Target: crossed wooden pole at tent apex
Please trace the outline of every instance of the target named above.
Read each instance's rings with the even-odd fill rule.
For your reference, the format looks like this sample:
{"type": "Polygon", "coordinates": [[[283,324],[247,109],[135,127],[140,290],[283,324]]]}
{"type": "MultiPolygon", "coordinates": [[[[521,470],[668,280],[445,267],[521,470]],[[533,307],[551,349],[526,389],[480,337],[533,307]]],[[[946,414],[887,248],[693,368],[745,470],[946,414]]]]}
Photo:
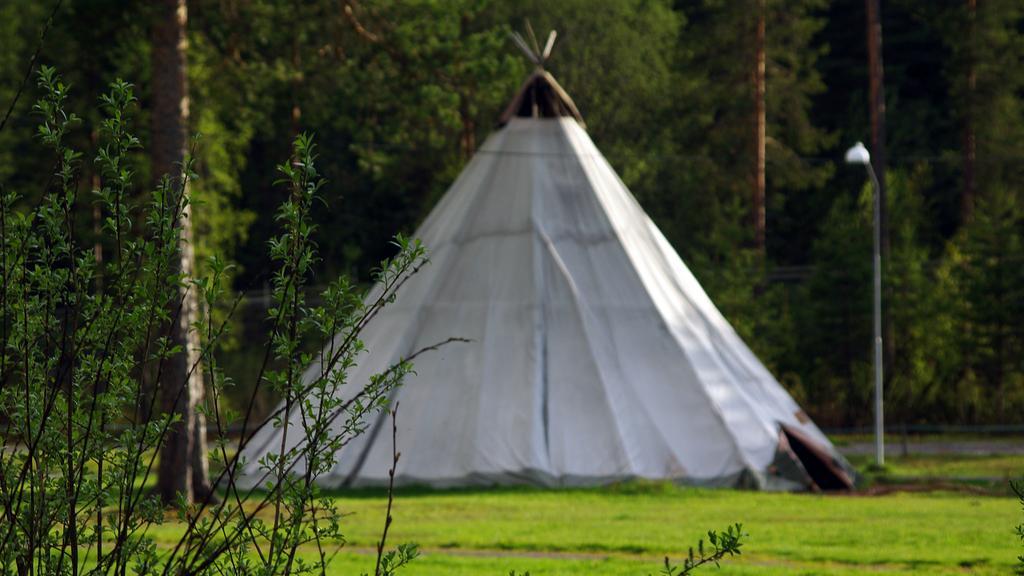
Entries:
{"type": "Polygon", "coordinates": [[[513,31],[510,35],[515,44],[521,49],[530,61],[540,68],[544,69],[544,64],[550,57],[557,35],[557,31],[551,30],[549,34],[543,50],[541,50],[539,43],[528,20],[526,20],[525,25],[530,44],[518,31],[513,31]]]}

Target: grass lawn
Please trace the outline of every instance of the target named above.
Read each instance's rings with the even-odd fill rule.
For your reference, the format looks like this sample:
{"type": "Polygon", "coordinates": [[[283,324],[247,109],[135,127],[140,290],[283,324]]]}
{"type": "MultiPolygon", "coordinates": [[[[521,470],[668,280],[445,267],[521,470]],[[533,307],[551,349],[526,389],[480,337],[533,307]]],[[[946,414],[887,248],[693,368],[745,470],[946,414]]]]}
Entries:
{"type": "MultiPolygon", "coordinates": [[[[666,553],[677,558],[709,528],[721,528],[740,520],[749,536],[742,560],[728,562],[721,574],[851,574],[867,572],[889,574],[1009,574],[1020,548],[1012,530],[1021,518],[1019,505],[1010,498],[967,496],[956,493],[900,494],[881,497],[800,495],[682,489],[661,485],[612,489],[568,491],[511,490],[476,492],[403,494],[396,500],[392,542],[415,541],[429,552],[420,566],[413,566],[407,574],[436,574],[445,562],[471,573],[506,574],[510,569],[529,570],[534,574],[645,574],[656,571],[658,562],[666,553]],[[482,550],[515,553],[515,557],[459,556],[465,552],[482,550]],[[558,553],[556,558],[536,557],[538,552],[558,553]]],[[[379,529],[383,503],[379,495],[338,499],[343,508],[353,513],[347,534],[354,547],[370,547],[379,529]]],[[[339,569],[360,558],[348,557],[338,564],[339,569]]]]}
{"type": "MultiPolygon", "coordinates": [[[[782,494],[679,488],[664,484],[635,484],[598,489],[568,490],[505,489],[474,491],[403,491],[396,496],[390,543],[417,542],[424,554],[402,573],[410,576],[434,574],[508,574],[510,570],[530,571],[532,575],[643,575],[657,573],[664,554],[678,558],[710,528],[719,529],[739,520],[749,535],[742,557],[700,572],[712,574],[1010,574],[1022,547],[1012,530],[1022,519],[1019,503],[1013,498],[948,492],[900,493],[883,496],[782,494]]],[[[373,571],[372,549],[380,531],[386,501],[382,491],[365,491],[336,496],[340,507],[350,513],[345,530],[349,545],[332,565],[332,574],[359,574],[373,571]]],[[[165,526],[158,532],[168,540],[179,527],[165,526]]]]}
{"type": "MultiPolygon", "coordinates": [[[[996,481],[1005,486],[1009,480],[1021,478],[1024,474],[1024,456],[1000,454],[972,455],[941,454],[927,455],[911,455],[905,456],[887,456],[885,476],[894,478],[975,480],[986,479],[996,481]]],[[[873,456],[855,456],[848,458],[858,468],[865,469],[873,460],[873,456]]]]}
{"type": "MultiPolygon", "coordinates": [[[[396,496],[389,545],[412,541],[420,545],[423,555],[400,573],[407,576],[446,575],[506,575],[512,570],[542,575],[656,575],[666,554],[677,560],[710,529],[721,529],[740,521],[748,535],[741,557],[727,560],[720,569],[707,567],[698,574],[745,575],[917,575],[1010,574],[1024,548],[1013,530],[1024,516],[1005,479],[1024,477],[1024,455],[891,455],[884,472],[870,474],[879,495],[842,495],[782,494],[681,488],[665,483],[635,483],[596,489],[550,490],[523,488],[442,491],[402,490],[396,496]],[[893,483],[899,489],[886,493],[893,483]]],[[[386,496],[382,491],[337,492],[335,499],[348,516],[344,531],[349,543],[331,564],[331,574],[356,576],[373,571],[374,548],[382,527],[386,496]]],[[[151,531],[164,545],[175,541],[182,527],[172,522],[151,531]]],[[[863,471],[872,459],[866,456],[850,459],[863,471]]]]}

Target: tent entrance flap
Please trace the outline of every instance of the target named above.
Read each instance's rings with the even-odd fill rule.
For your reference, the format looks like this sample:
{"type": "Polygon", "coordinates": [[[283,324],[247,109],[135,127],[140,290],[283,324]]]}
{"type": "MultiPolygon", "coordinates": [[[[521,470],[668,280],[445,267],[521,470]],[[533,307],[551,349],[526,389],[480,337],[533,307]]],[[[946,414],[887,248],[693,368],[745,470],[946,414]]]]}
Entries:
{"type": "Polygon", "coordinates": [[[816,487],[824,491],[851,490],[855,487],[853,480],[825,449],[807,435],[794,427],[782,424],[781,431],[785,438],[793,455],[797,458],[816,487]]]}

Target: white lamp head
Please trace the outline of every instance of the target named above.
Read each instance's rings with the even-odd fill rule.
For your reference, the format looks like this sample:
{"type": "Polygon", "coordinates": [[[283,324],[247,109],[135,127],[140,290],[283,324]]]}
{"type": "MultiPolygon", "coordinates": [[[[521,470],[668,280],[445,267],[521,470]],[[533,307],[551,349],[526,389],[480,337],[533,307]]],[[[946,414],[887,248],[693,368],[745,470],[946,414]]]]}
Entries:
{"type": "Polygon", "coordinates": [[[866,165],[870,163],[870,154],[862,142],[858,142],[845,153],[845,162],[851,164],[861,164],[866,165]]]}

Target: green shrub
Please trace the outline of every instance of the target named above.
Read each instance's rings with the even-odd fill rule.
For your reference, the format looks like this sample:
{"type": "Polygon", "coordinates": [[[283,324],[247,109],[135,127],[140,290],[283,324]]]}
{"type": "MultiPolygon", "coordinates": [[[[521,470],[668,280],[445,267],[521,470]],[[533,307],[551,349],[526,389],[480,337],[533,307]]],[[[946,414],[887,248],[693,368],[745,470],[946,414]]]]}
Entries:
{"type": "MultiPolygon", "coordinates": [[[[365,389],[343,400],[339,391],[362,346],[358,336],[369,320],[393,299],[398,288],[426,261],[420,244],[397,238],[397,255],[381,264],[376,279],[383,289],[372,301],[342,278],[325,289],[320,306],[304,302],[305,285],[317,256],[309,214],[322,182],[315,167],[315,147],[310,136],[297,137],[291,161],[279,167],[287,194],[276,215],[280,231],[269,247],[275,266],[270,338],[255,389],[271,387],[286,401],[262,424],[229,412],[220,400],[227,382],[213,353],[237,300],[224,302],[226,265],[214,257],[207,277],[193,278],[174,272],[180,238],[177,223],[188,214],[190,180],[194,178],[191,159],[137,203],[130,153],[141,147],[129,126],[135,100],[131,84],[116,81],[101,101],[100,145],[92,164],[101,181],[90,198],[79,191],[84,155],[65,144],[81,119],[64,108],[69,90],[52,68],[39,73],[39,137],[54,154],[55,170],[38,203],[7,189],[0,194],[0,420],[4,424],[0,464],[0,571],[13,574],[105,574],[322,573],[333,547],[343,544],[337,508],[316,489],[315,479],[333,467],[338,448],[363,431],[367,415],[385,409],[387,396],[412,368],[405,360],[374,377],[365,389]],[[161,389],[181,390],[167,379],[164,364],[181,349],[171,344],[168,333],[185,290],[196,290],[207,312],[221,307],[229,311],[218,324],[206,313],[190,328],[203,335],[200,358],[190,370],[203,369],[213,397],[203,409],[217,434],[213,456],[220,463],[219,496],[178,504],[184,534],[171,550],[159,550],[147,529],[164,521],[163,505],[149,487],[157,455],[177,417],[152,412],[161,389]],[[244,490],[235,485],[240,451],[229,457],[226,426],[240,420],[244,429],[240,447],[262,426],[288,427],[303,440],[260,461],[262,491],[244,490]],[[104,217],[98,241],[112,248],[102,263],[78,229],[79,206],[93,201],[104,217]],[[312,360],[298,345],[303,341],[331,342],[319,373],[304,380],[301,375],[312,360]],[[320,553],[312,560],[297,557],[298,547],[309,545],[320,553]],[[298,425],[283,416],[294,410],[304,413],[298,425]],[[273,511],[272,522],[256,517],[265,510],[273,511]]],[[[414,546],[386,553],[383,535],[376,573],[386,575],[415,556],[414,546]]]]}

